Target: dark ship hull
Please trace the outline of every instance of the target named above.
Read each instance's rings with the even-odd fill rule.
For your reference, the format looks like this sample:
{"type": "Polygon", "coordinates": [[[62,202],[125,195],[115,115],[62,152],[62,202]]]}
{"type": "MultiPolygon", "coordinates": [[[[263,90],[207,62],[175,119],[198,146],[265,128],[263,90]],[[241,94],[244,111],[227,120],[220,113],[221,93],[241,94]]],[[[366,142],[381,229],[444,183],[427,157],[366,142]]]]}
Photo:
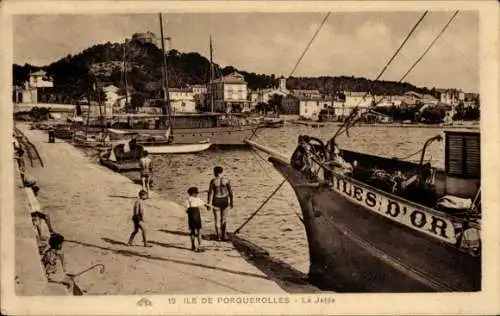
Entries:
{"type": "Polygon", "coordinates": [[[479,291],[481,287],[481,258],[458,249],[456,229],[461,223],[454,222],[434,210],[387,193],[349,177],[334,172],[331,185],[314,184],[302,173],[292,168],[289,163],[279,158],[268,158],[277,170],[284,176],[294,189],[301,207],[309,246],[310,262],[310,277],[312,282],[324,289],[342,292],[428,292],[479,291]]]}

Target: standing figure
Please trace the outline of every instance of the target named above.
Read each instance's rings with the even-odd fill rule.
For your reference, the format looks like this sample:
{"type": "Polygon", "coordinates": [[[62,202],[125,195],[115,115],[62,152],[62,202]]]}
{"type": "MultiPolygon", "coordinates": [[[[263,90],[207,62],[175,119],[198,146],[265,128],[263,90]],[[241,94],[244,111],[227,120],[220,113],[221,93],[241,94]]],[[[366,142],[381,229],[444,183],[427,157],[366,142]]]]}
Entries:
{"type": "Polygon", "coordinates": [[[216,240],[228,240],[226,236],[227,216],[229,208],[233,208],[233,193],[229,180],[222,176],[223,168],[219,166],[217,166],[213,169],[214,177],[210,182],[208,192],[208,200],[207,204],[212,205],[216,208],[213,210],[215,225],[216,240]]]}
{"type": "Polygon", "coordinates": [[[141,230],[144,247],[151,247],[151,245],[148,245],[146,237],[146,231],[144,223],[144,205],[143,200],[147,199],[147,192],[144,190],[140,190],[138,198],[135,202],[133,209],[133,213],[132,220],[134,227],[134,229],[129,238],[128,245],[131,246],[136,234],[138,233],[139,229],[141,230]]]}
{"type": "Polygon", "coordinates": [[[55,131],[53,126],[51,126],[48,132],[49,139],[48,142],[51,143],[55,143],[55,131]]]}
{"type": "Polygon", "coordinates": [[[139,162],[140,164],[140,170],[142,186],[142,190],[146,191],[149,197],[150,187],[150,185],[152,173],[152,165],[150,157],[148,156],[148,152],[145,150],[143,153],[143,157],[141,157],[139,162]]]}
{"type": "Polygon", "coordinates": [[[24,159],[24,151],[20,145],[19,147],[15,148],[14,157],[14,158],[17,162],[22,180],[24,184],[25,179],[24,174],[25,176],[25,171],[26,169],[24,159]]]}
{"type": "Polygon", "coordinates": [[[198,187],[192,187],[187,190],[189,196],[186,204],[187,208],[186,212],[188,216],[188,226],[190,231],[191,249],[196,252],[200,252],[201,242],[201,233],[200,231],[202,226],[201,219],[200,208],[207,207],[207,211],[210,208],[214,209],[214,207],[203,202],[198,196],[198,187]],[[199,241],[198,242],[198,246],[195,245],[195,240],[199,241]]]}
{"type": "Polygon", "coordinates": [[[308,135],[298,135],[298,145],[296,149],[292,155],[291,162],[292,167],[297,170],[305,172],[309,174],[311,167],[311,151],[312,149],[309,143],[310,139],[308,135]]]}

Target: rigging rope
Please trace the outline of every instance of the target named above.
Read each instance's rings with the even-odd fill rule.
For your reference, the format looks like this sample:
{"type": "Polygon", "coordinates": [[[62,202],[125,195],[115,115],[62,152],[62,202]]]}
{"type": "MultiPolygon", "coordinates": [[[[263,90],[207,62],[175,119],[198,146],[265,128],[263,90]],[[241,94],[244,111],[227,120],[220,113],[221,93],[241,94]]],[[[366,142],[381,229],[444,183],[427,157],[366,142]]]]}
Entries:
{"type": "Polygon", "coordinates": [[[424,57],[434,44],[443,34],[454,19],[458,14],[459,12],[457,9],[448,22],[442,29],[438,35],[437,35],[424,52],[414,63],[408,70],[400,80],[400,82],[406,78],[406,77],[422,59],[424,57]]]}
{"type": "MultiPolygon", "coordinates": [[[[429,45],[422,55],[416,60],[408,70],[401,78],[397,83],[401,83],[414,68],[423,58],[435,43],[442,35],[446,30],[453,20],[457,15],[459,12],[457,9],[450,19],[442,29],[440,32],[429,45]]],[[[346,127],[345,130],[341,131],[342,125],[334,136],[333,139],[345,132],[347,133],[347,129],[356,123],[357,122],[353,122],[346,127]]],[[[358,108],[359,104],[352,110],[351,114],[355,112],[358,108]]],[[[384,95],[376,104],[377,104],[381,102],[385,99],[384,95]]],[[[349,119],[351,115],[347,118],[349,119]]]]}
{"type": "Polygon", "coordinates": [[[299,58],[293,69],[289,75],[288,77],[291,77],[295,71],[301,61],[305,55],[309,48],[323,26],[326,22],[331,12],[328,12],[326,16],[324,18],[320,25],[311,39],[307,45],[305,49],[299,58]]]}
{"type": "MultiPolygon", "coordinates": [[[[389,59],[376,78],[373,82],[376,82],[381,77],[398,54],[420,24],[428,13],[426,10],[424,13],[412,28],[391,58],[389,59]]],[[[373,87],[374,83],[372,83],[370,88],[364,95],[360,101],[353,109],[347,118],[334,135],[333,140],[342,133],[344,128],[346,130],[353,125],[352,120],[354,118],[361,103],[370,92],[372,87],[373,87]]]]}

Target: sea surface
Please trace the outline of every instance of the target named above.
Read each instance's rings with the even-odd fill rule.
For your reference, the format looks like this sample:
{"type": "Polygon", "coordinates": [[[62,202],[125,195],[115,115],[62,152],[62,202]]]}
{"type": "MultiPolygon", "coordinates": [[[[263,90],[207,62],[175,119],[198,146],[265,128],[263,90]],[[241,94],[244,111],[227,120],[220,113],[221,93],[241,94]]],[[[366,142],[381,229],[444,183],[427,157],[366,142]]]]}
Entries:
{"type": "MultiPolygon", "coordinates": [[[[228,231],[233,232],[258,208],[283,180],[282,176],[267,161],[267,155],[247,148],[233,149],[222,149],[212,148],[207,151],[195,154],[175,155],[153,155],[155,174],[153,190],[164,197],[184,205],[187,195],[186,190],[193,185],[200,189],[200,197],[206,199],[206,191],[211,178],[213,167],[219,165],[224,168],[224,175],[230,179],[234,193],[234,207],[229,214],[228,231]]],[[[269,251],[270,255],[287,263],[304,273],[308,272],[309,258],[306,234],[302,223],[299,218],[300,208],[292,188],[286,183],[239,233],[242,237],[269,251]]],[[[344,134],[337,138],[337,143],[342,148],[383,156],[403,158],[421,149],[427,139],[443,131],[439,128],[385,127],[353,127],[349,132],[349,136],[344,134]]],[[[298,135],[305,134],[327,140],[334,134],[338,127],[334,125],[318,128],[290,124],[282,128],[270,129],[263,129],[254,141],[273,147],[284,154],[291,155],[295,148],[298,135]]],[[[426,157],[435,167],[444,167],[444,142],[431,144],[427,151],[426,157]]],[[[203,212],[203,234],[213,233],[213,217],[211,212],[203,212]]],[[[137,171],[124,174],[134,180],[140,179],[137,171]]],[[[419,154],[406,160],[419,160],[419,154]]]]}

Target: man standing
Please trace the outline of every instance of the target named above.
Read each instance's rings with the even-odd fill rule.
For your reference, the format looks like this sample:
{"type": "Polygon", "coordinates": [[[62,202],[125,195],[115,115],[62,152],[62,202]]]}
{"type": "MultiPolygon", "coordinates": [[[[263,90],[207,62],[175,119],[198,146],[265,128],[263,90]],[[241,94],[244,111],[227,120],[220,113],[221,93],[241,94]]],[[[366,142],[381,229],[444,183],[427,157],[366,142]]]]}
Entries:
{"type": "Polygon", "coordinates": [[[139,162],[140,164],[140,170],[142,185],[142,189],[147,192],[149,198],[150,184],[152,173],[152,166],[150,156],[149,158],[148,153],[145,149],[142,156],[139,162]]]}
{"type": "Polygon", "coordinates": [[[226,235],[227,219],[228,212],[230,208],[233,208],[233,193],[229,180],[222,176],[223,168],[219,166],[217,166],[213,169],[214,177],[210,182],[208,192],[207,204],[216,207],[213,210],[215,226],[216,239],[222,241],[228,240],[226,235]]]}

